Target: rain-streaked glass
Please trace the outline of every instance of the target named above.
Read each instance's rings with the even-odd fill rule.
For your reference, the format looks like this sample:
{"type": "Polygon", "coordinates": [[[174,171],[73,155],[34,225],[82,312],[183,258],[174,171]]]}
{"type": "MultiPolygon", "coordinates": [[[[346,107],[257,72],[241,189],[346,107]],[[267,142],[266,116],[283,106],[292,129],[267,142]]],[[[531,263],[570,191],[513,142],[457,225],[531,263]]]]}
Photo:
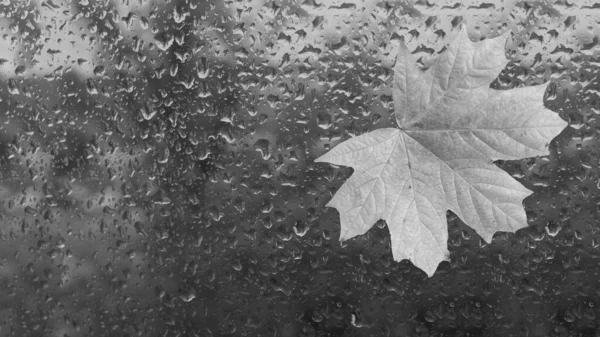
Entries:
{"type": "Polygon", "coordinates": [[[600,3],[593,1],[556,0],[544,1],[419,1],[256,0],[242,1],[148,0],[2,0],[0,8],[0,336],[600,336],[600,316],[599,134],[600,3]],[[497,163],[535,194],[524,200],[530,226],[515,233],[497,233],[489,245],[449,211],[449,246],[451,262],[443,262],[431,279],[407,261],[393,262],[386,223],[381,221],[364,236],[339,243],[339,213],[325,205],[353,170],[312,162],[345,139],[380,128],[394,126],[392,92],[393,66],[400,40],[419,58],[420,67],[426,68],[451,40],[461,23],[465,23],[474,42],[512,31],[506,50],[511,62],[491,86],[503,90],[551,81],[544,104],[572,125],[551,143],[549,156],[497,163]]]}

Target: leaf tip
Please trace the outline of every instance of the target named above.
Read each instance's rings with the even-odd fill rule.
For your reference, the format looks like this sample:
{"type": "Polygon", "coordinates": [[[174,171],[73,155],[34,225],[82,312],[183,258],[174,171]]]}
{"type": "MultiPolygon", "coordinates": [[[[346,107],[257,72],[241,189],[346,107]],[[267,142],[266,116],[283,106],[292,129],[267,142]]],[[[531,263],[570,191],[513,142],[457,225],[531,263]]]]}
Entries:
{"type": "Polygon", "coordinates": [[[315,163],[327,162],[325,158],[327,155],[327,153],[315,159],[314,160],[315,163]]]}
{"type": "Polygon", "coordinates": [[[491,232],[493,233],[484,233],[480,234],[482,239],[483,239],[486,244],[491,244],[494,236],[495,232],[491,232]]]}
{"type": "Polygon", "coordinates": [[[513,30],[509,29],[507,30],[503,33],[501,34],[497,37],[495,38],[501,38],[507,40],[511,35],[512,31],[513,30]]]}
{"type": "Polygon", "coordinates": [[[430,278],[434,276],[435,275],[435,271],[437,270],[429,270],[424,272],[426,273],[426,274],[428,278],[430,278]]]}
{"type": "Polygon", "coordinates": [[[458,27],[458,31],[454,38],[455,39],[460,39],[465,38],[469,41],[471,41],[471,40],[468,34],[467,24],[464,21],[460,23],[458,27]]]}
{"type": "Polygon", "coordinates": [[[340,232],[339,241],[341,243],[349,239],[351,238],[347,235],[348,231],[346,230],[340,232]]]}

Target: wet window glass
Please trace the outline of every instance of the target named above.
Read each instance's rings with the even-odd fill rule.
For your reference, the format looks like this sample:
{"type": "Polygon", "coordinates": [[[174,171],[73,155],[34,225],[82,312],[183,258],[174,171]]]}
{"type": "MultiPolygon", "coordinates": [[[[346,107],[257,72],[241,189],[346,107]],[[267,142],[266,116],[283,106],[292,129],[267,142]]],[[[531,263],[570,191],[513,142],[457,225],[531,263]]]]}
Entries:
{"type": "Polygon", "coordinates": [[[595,1],[554,0],[546,1],[432,1],[244,0],[210,1],[181,0],[2,0],[0,8],[0,336],[594,336],[600,336],[600,263],[598,147],[600,5],[595,1]],[[449,261],[441,263],[431,278],[407,260],[394,261],[386,221],[379,221],[365,234],[340,243],[340,213],[325,206],[353,172],[353,168],[313,162],[346,139],[385,127],[396,127],[392,86],[394,63],[402,42],[426,70],[465,24],[471,41],[491,39],[509,31],[505,52],[510,61],[490,87],[505,90],[550,82],[543,103],[570,125],[549,144],[550,155],[495,163],[533,193],[523,203],[529,226],[516,232],[498,232],[488,243],[452,212],[447,212],[449,261]]]}

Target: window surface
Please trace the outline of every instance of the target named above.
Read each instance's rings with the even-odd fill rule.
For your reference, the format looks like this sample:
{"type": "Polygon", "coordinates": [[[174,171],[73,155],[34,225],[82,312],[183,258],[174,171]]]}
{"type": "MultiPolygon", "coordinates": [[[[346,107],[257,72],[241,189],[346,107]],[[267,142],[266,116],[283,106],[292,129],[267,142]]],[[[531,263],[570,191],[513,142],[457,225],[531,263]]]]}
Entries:
{"type": "Polygon", "coordinates": [[[144,0],[3,0],[0,7],[0,336],[589,336],[600,336],[599,174],[598,117],[600,105],[599,67],[600,3],[593,1],[427,1],[250,0],[246,1],[144,0]],[[401,41],[419,60],[418,67],[427,68],[453,39],[460,24],[466,24],[471,41],[479,41],[511,32],[505,50],[510,62],[491,86],[503,90],[550,82],[543,103],[571,124],[549,144],[550,155],[495,163],[534,193],[523,202],[529,226],[514,233],[497,232],[490,244],[448,211],[449,262],[442,262],[431,278],[407,260],[393,261],[386,222],[380,221],[364,235],[340,243],[339,212],[324,206],[352,173],[352,168],[313,162],[343,140],[384,127],[396,127],[392,89],[393,67],[401,41]]]}

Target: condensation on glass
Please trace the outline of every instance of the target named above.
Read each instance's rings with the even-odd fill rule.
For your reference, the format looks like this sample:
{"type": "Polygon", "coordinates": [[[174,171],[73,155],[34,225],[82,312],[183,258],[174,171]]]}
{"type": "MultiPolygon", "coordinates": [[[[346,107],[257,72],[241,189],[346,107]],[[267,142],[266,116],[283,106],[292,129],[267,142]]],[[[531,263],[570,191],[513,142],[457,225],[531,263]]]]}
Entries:
{"type": "Polygon", "coordinates": [[[599,32],[600,6],[593,1],[342,1],[308,0],[304,1],[2,0],[0,10],[0,336],[593,336],[600,335],[597,319],[600,294],[598,194],[599,32]],[[431,279],[407,261],[395,262],[391,256],[386,225],[382,221],[364,236],[339,244],[339,214],[324,205],[352,172],[349,168],[312,163],[314,159],[347,138],[382,127],[394,126],[391,87],[396,50],[403,40],[425,69],[451,39],[460,23],[466,23],[472,41],[512,32],[506,50],[511,62],[492,86],[506,89],[551,81],[545,104],[572,125],[551,143],[551,156],[497,164],[535,192],[524,204],[531,226],[514,234],[498,233],[489,245],[449,212],[450,262],[443,263],[431,279]]]}

